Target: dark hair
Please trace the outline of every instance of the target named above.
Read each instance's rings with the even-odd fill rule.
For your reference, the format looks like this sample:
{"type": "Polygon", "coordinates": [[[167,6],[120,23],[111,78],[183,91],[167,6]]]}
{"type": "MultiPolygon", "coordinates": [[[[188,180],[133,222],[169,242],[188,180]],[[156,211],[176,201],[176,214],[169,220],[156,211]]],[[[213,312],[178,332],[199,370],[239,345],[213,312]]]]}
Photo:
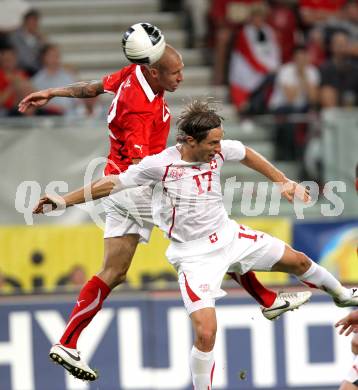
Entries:
{"type": "Polygon", "coordinates": [[[298,52],[302,52],[302,51],[306,52],[307,50],[307,46],[306,46],[303,44],[298,44],[294,47],[293,52],[293,54],[296,54],[298,52]]]}
{"type": "Polygon", "coordinates": [[[15,52],[15,48],[10,44],[9,43],[5,43],[4,46],[0,46],[0,52],[11,51],[15,52]]]}
{"type": "Polygon", "coordinates": [[[215,128],[221,127],[221,125],[223,118],[217,114],[216,109],[209,101],[194,100],[188,104],[181,113],[177,121],[177,142],[185,142],[187,136],[193,137],[198,142],[200,142],[206,138],[209,131],[215,128]]]}
{"type": "Polygon", "coordinates": [[[31,8],[33,9],[30,9],[25,13],[23,17],[23,21],[27,21],[28,19],[32,17],[39,18],[40,18],[41,14],[40,13],[37,9],[31,8]]]}

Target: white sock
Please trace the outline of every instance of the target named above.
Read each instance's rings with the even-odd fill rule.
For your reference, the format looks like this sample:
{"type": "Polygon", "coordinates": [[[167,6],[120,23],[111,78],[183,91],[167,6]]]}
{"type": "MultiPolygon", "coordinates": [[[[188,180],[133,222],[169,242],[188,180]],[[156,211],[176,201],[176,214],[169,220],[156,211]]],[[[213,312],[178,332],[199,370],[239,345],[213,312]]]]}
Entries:
{"type": "Polygon", "coordinates": [[[310,268],[302,275],[298,277],[303,283],[307,282],[307,285],[313,284],[309,287],[315,287],[320,289],[326,292],[332,296],[338,298],[343,299],[347,299],[349,296],[349,290],[341,285],[341,283],[329,272],[324,268],[316,263],[312,261],[310,268]]]}
{"type": "Polygon", "coordinates": [[[191,368],[194,390],[211,390],[211,381],[214,368],[214,355],[213,351],[207,352],[203,352],[199,350],[193,345],[191,352],[190,361],[190,368],[191,368]]]}

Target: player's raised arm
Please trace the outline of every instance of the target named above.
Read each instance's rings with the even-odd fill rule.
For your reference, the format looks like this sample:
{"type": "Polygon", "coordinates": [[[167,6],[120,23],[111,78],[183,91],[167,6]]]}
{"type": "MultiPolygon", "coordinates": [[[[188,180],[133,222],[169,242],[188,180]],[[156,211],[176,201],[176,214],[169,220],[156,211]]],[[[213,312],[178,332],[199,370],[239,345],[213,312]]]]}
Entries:
{"type": "Polygon", "coordinates": [[[253,169],[262,174],[273,182],[279,184],[281,187],[281,193],[289,202],[293,201],[295,195],[305,202],[311,201],[308,190],[297,183],[287,178],[284,173],[277,168],[261,155],[252,149],[246,146],[246,151],[245,158],[241,162],[245,165],[252,169],[253,169]]]}
{"type": "Polygon", "coordinates": [[[117,175],[111,175],[92,182],[87,186],[61,196],[46,195],[39,200],[38,204],[34,207],[33,212],[35,214],[42,214],[57,209],[62,209],[70,207],[76,204],[84,203],[107,196],[114,192],[120,191],[124,188],[117,175]]]}
{"type": "Polygon", "coordinates": [[[25,112],[28,108],[33,107],[41,107],[48,103],[48,101],[54,97],[84,98],[94,97],[105,92],[104,89],[102,80],[93,80],[91,81],[84,81],[75,83],[62,87],[55,88],[51,88],[32,93],[27,96],[19,102],[18,108],[20,112],[25,112]]]}

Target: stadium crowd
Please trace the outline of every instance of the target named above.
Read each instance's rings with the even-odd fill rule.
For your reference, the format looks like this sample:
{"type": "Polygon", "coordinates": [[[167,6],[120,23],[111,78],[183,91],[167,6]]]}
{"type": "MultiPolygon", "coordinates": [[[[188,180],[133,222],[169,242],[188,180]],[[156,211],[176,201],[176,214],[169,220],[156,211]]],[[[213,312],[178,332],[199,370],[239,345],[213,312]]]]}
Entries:
{"type": "MultiPolygon", "coordinates": [[[[358,105],[358,2],[354,0],[288,0],[201,0],[195,2],[183,1],[175,2],[175,8],[182,7],[190,24],[188,45],[209,49],[213,67],[213,84],[228,84],[231,100],[240,112],[256,114],[271,112],[278,113],[300,113],[323,107],[346,106],[350,107],[358,105]]],[[[0,25],[0,94],[1,115],[17,115],[16,104],[31,88],[35,90],[61,84],[77,79],[75,70],[62,65],[60,49],[48,41],[41,29],[41,15],[38,10],[29,8],[23,15],[21,25],[10,29],[0,25]]],[[[69,115],[71,110],[56,102],[44,114],[53,115],[69,115]]]]}
{"type": "MultiPolygon", "coordinates": [[[[49,41],[41,29],[41,13],[35,9],[22,7],[16,11],[22,13],[21,24],[17,27],[11,26],[11,28],[2,26],[0,21],[0,117],[6,117],[21,116],[17,106],[20,100],[33,91],[55,87],[76,82],[78,78],[75,70],[71,65],[63,65],[59,46],[49,41]]],[[[36,115],[59,116],[66,116],[72,118],[98,117],[105,118],[105,112],[104,107],[99,107],[98,99],[76,100],[75,104],[65,99],[56,98],[46,108],[38,109],[31,109],[24,114],[28,116],[36,115]]]]}
{"type": "MultiPolygon", "coordinates": [[[[161,1],[163,11],[182,11],[183,21],[187,26],[187,45],[202,50],[204,58],[212,65],[212,84],[217,85],[227,85],[228,97],[242,118],[265,114],[270,114],[275,127],[276,160],[301,160],[312,133],[308,125],[318,114],[321,108],[332,107],[352,107],[358,105],[358,0],[200,0],[194,1],[161,1]]],[[[25,114],[20,114],[17,109],[18,102],[31,91],[64,85],[79,80],[75,70],[71,65],[62,63],[60,47],[50,42],[41,29],[41,15],[39,11],[30,7],[26,2],[20,1],[28,7],[21,7],[21,21],[9,27],[7,19],[0,19],[0,116],[38,115],[65,116],[71,118],[104,118],[106,109],[98,99],[76,100],[74,104],[58,97],[45,108],[28,110],[25,114]]]]}

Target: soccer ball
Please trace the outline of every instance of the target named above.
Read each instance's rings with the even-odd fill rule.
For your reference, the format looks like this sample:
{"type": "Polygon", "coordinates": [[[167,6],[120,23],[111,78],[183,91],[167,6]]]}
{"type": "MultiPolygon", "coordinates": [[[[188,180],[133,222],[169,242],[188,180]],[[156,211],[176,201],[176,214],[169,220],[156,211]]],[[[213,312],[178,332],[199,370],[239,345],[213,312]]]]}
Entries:
{"type": "Polygon", "coordinates": [[[130,62],[138,64],[153,64],[160,59],[164,52],[166,43],[165,42],[164,36],[156,26],[148,23],[138,23],[131,26],[124,34],[122,41],[123,50],[126,57],[130,62]]]}

